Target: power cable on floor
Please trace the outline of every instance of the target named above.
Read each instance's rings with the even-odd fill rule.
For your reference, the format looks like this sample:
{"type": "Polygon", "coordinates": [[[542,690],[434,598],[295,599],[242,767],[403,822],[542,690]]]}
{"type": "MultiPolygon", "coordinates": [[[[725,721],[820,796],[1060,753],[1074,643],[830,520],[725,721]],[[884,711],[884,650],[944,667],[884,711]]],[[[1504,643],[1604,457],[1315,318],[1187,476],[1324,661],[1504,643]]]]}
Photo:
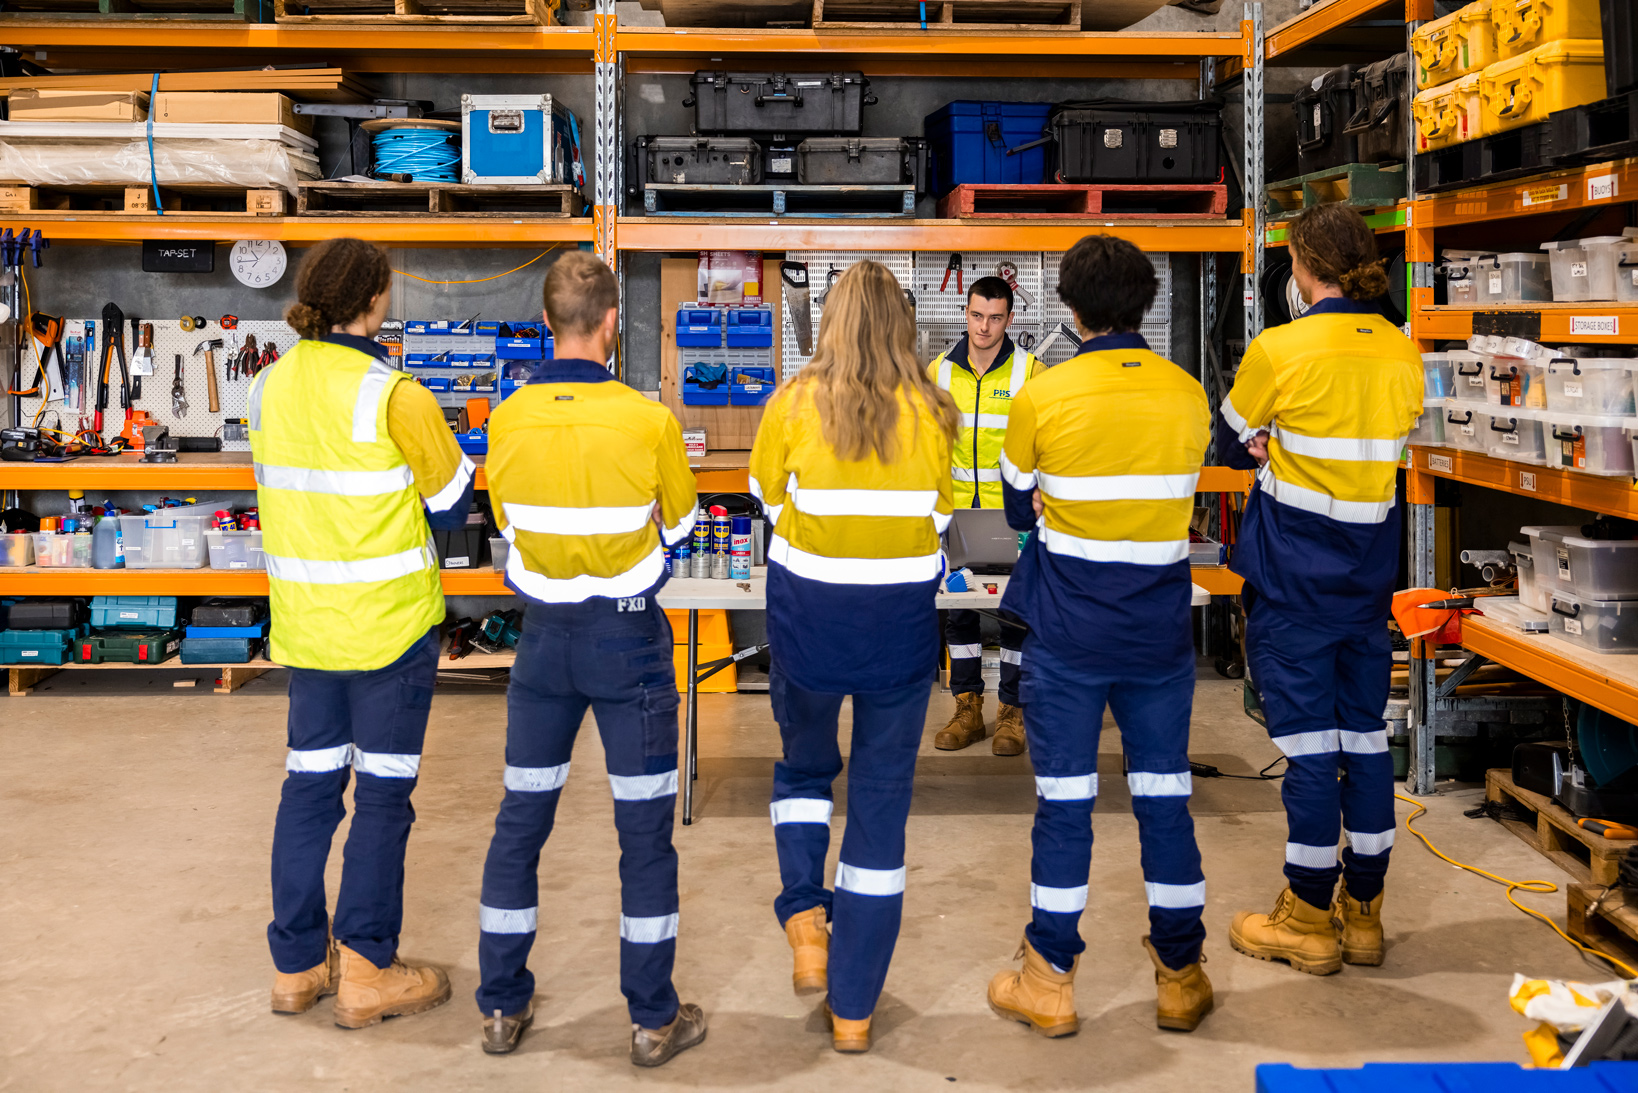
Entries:
{"type": "Polygon", "coordinates": [[[1286,760],[1286,756],[1280,755],[1254,775],[1231,774],[1222,771],[1214,765],[1190,762],[1190,770],[1192,775],[1203,778],[1225,778],[1242,780],[1265,781],[1279,780],[1285,776],[1285,771],[1275,774],[1268,773],[1274,766],[1286,760]]]}

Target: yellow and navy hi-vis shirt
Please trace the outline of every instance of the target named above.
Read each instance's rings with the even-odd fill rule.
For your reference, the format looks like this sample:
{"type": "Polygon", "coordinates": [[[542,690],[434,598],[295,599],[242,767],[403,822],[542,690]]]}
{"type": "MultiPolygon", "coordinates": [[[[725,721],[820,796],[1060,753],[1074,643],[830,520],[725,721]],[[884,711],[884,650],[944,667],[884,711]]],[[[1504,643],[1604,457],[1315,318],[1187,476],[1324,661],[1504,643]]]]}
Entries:
{"type": "Polygon", "coordinates": [[[1264,331],[1247,349],[1232,389],[1222,404],[1219,446],[1229,466],[1255,466],[1243,444],[1267,429],[1269,460],[1258,474],[1258,487],[1250,498],[1231,565],[1260,597],[1320,629],[1335,630],[1385,620],[1398,572],[1400,556],[1399,515],[1395,502],[1398,462],[1408,433],[1423,406],[1423,366],[1415,347],[1394,324],[1365,302],[1326,298],[1293,322],[1264,331]]]}
{"type": "Polygon", "coordinates": [[[1150,351],[1142,335],[1122,332],[1086,340],[1079,355],[1037,376],[1014,402],[1000,459],[1008,523],[1019,531],[1032,529],[1001,604],[1028,623],[1033,640],[1043,641],[1066,663],[1090,671],[1148,670],[1192,657],[1189,531],[1197,479],[1210,434],[1211,409],[1200,383],[1176,364],[1150,351]],[[1044,512],[1036,518],[1031,496],[1040,489],[1044,512]]]}
{"type": "Polygon", "coordinates": [[[1001,508],[1003,501],[998,463],[1012,402],[1027,380],[1043,370],[1041,362],[1031,354],[1015,345],[1005,333],[994,361],[982,376],[976,374],[969,363],[969,344],[967,336],[929,364],[929,374],[940,388],[950,393],[961,413],[961,430],[952,448],[952,480],[956,507],[1001,508]]]}
{"type": "Polygon", "coordinates": [[[768,547],[768,623],[771,646],[782,670],[804,689],[836,693],[856,693],[896,689],[934,672],[939,640],[934,596],[945,566],[940,540],[953,511],[949,442],[926,407],[900,392],[897,460],[887,465],[872,456],[852,462],[840,459],[825,439],[810,384],[799,379],[776,392],[765,409],[750,460],[750,486],[774,529],[768,547]]]}
{"type": "Polygon", "coordinates": [[[500,404],[491,415],[486,473],[492,508],[499,528],[511,544],[505,575],[507,586],[532,601],[551,604],[580,603],[596,597],[623,598],[651,595],[665,581],[664,548],[690,536],[694,524],[697,492],[676,417],[666,408],[613,379],[607,369],[595,362],[569,359],[543,362],[525,386],[500,404]],[[664,531],[653,522],[657,510],[664,531]]]}

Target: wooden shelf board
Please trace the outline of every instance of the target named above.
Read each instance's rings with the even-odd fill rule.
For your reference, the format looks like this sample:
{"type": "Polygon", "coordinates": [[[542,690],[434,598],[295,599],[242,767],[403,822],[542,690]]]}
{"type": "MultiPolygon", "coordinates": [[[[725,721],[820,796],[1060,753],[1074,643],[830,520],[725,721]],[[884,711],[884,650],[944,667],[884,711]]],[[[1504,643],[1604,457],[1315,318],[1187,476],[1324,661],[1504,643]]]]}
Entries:
{"type": "Polygon", "coordinates": [[[1623,719],[1638,722],[1638,656],[1594,654],[1549,634],[1527,634],[1505,623],[1480,616],[1467,616],[1462,620],[1462,646],[1526,676],[1623,719]]]}
{"type": "MultiPolygon", "coordinates": [[[[1414,476],[1435,476],[1539,499],[1571,507],[1638,520],[1638,494],[1629,478],[1597,476],[1565,469],[1538,466],[1502,460],[1478,453],[1416,445],[1411,447],[1410,473],[1414,476]]],[[[1418,486],[1412,482],[1410,493],[1416,497],[1418,486]]]]}

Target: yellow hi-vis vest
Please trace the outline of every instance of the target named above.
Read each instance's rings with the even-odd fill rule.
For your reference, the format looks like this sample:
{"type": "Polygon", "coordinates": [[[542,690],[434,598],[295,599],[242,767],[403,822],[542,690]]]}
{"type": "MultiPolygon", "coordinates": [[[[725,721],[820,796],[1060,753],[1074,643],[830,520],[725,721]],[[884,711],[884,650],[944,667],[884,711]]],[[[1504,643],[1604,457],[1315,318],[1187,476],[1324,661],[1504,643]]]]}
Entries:
{"type": "Polygon", "coordinates": [[[254,379],[249,395],[249,427],[270,591],[272,659],[288,666],[337,671],[373,670],[391,664],[445,615],[437,558],[410,467],[387,431],[389,392],[410,377],[355,349],[304,339],[254,379]]]}
{"type": "Polygon", "coordinates": [[[959,368],[942,352],[932,363],[929,370],[939,387],[952,395],[961,413],[961,429],[952,450],[952,483],[956,508],[974,507],[975,489],[979,508],[1002,508],[1003,500],[999,462],[1013,398],[1037,368],[1038,361],[1024,349],[1015,347],[1009,364],[995,363],[980,377],[969,368],[959,368]]]}

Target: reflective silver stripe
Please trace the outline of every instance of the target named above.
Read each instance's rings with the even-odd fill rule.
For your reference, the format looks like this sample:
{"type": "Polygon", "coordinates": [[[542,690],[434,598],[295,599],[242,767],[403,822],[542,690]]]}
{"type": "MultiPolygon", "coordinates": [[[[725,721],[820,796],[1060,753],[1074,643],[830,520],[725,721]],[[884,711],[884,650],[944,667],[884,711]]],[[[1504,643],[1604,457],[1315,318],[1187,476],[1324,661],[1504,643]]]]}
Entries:
{"type": "Polygon", "coordinates": [[[1002,477],[1000,467],[978,469],[959,467],[951,467],[952,479],[956,481],[977,481],[981,482],[1000,481],[1002,477]]]}
{"type": "Polygon", "coordinates": [[[789,798],[773,801],[770,806],[771,820],[774,825],[789,824],[829,824],[833,813],[833,802],[825,799],[809,798],[789,798]]]}
{"type": "Polygon", "coordinates": [[[359,773],[384,778],[417,778],[421,755],[412,753],[380,753],[363,751],[355,746],[353,750],[353,767],[359,773]]]}
{"type": "Polygon", "coordinates": [[[1038,796],[1046,800],[1068,801],[1091,800],[1097,796],[1098,788],[1098,775],[1094,773],[1090,775],[1058,777],[1049,777],[1037,776],[1035,779],[1038,796]]]}
{"type": "Polygon", "coordinates": [[[663,532],[662,538],[666,546],[675,546],[690,537],[697,520],[697,513],[691,506],[677,524],[663,532]]]}
{"type": "Polygon", "coordinates": [[[1043,492],[1055,499],[1066,501],[1126,501],[1191,499],[1195,492],[1198,474],[1071,476],[1049,474],[1038,471],[1037,479],[1043,492]]]}
{"type": "Polygon", "coordinates": [[[433,496],[425,499],[426,508],[433,513],[442,513],[449,510],[460,501],[475,474],[475,466],[469,458],[463,455],[459,465],[448,483],[433,496]]]}
{"type": "Polygon", "coordinates": [[[248,428],[252,431],[260,431],[262,427],[262,401],[264,388],[273,367],[270,367],[254,377],[248,396],[248,428]]]}
{"type": "Polygon", "coordinates": [[[678,772],[674,769],[663,773],[630,776],[608,775],[614,799],[618,801],[648,801],[676,795],[678,791],[678,772]]]}
{"type": "Polygon", "coordinates": [[[502,504],[509,525],[517,530],[543,534],[586,536],[630,533],[641,529],[651,518],[653,502],[638,505],[595,507],[566,507],[526,505],[507,501],[502,504]]]}
{"type": "Polygon", "coordinates": [[[383,393],[397,372],[384,364],[373,361],[362,377],[355,403],[352,428],[352,440],[357,443],[374,444],[378,439],[377,418],[383,393]]]}
{"type": "Polygon", "coordinates": [[[958,645],[952,644],[947,645],[950,659],[968,659],[981,657],[982,647],[980,643],[958,645]]]}
{"type": "Polygon", "coordinates": [[[1385,831],[1376,833],[1353,832],[1344,829],[1344,835],[1355,855],[1372,856],[1387,853],[1394,844],[1395,830],[1391,828],[1385,831]]]}
{"type": "Polygon", "coordinates": [[[338,584],[379,582],[403,577],[432,567],[425,547],[416,547],[398,554],[354,561],[313,560],[264,554],[266,567],[272,579],[311,584],[338,584]]]}
{"type": "Polygon", "coordinates": [[[537,927],[538,907],[511,909],[494,908],[480,903],[479,912],[481,932],[493,934],[523,934],[536,932],[537,927]]]}
{"type": "Polygon", "coordinates": [[[1013,650],[1002,648],[1000,651],[1000,663],[1007,664],[1021,665],[1022,661],[1022,654],[1021,650],[1013,650]]]}
{"type": "Polygon", "coordinates": [[[753,475],[749,480],[750,492],[762,506],[767,517],[776,528],[784,505],[772,505],[766,499],[762,485],[753,475]]]}
{"type": "Polygon", "coordinates": [[[1152,907],[1182,909],[1203,907],[1205,902],[1205,883],[1203,881],[1193,884],[1181,885],[1146,882],[1145,886],[1148,905],[1152,907]]]}
{"type": "Polygon", "coordinates": [[[638,944],[655,944],[676,938],[677,934],[679,915],[675,913],[669,915],[648,917],[632,917],[622,914],[620,924],[620,936],[623,941],[638,944]]]}
{"type": "Polygon", "coordinates": [[[1287,842],[1285,860],[1289,864],[1319,869],[1334,866],[1337,861],[1337,848],[1333,846],[1316,846],[1291,842],[1287,842]]]}
{"type": "Polygon", "coordinates": [[[938,490],[815,489],[800,487],[791,492],[790,502],[797,510],[813,516],[905,517],[913,518],[930,516],[939,498],[938,490]]]}
{"type": "Polygon", "coordinates": [[[329,748],[317,749],[292,749],[287,753],[286,770],[291,773],[330,773],[347,767],[351,761],[352,747],[349,743],[329,748]]]}
{"type": "Polygon", "coordinates": [[[1011,360],[1011,367],[1009,377],[1009,392],[1015,398],[1029,378],[1028,353],[1020,347],[1016,347],[1011,360]]]}
{"type": "Polygon", "coordinates": [[[1008,415],[992,414],[975,414],[961,413],[961,424],[963,428],[972,429],[978,428],[1005,429],[1008,424],[1008,415]]]}
{"type": "Polygon", "coordinates": [[[400,491],[414,484],[413,472],[408,465],[373,471],[336,471],[253,463],[253,473],[258,488],[263,488],[342,496],[377,496],[400,491]]]}
{"type": "Polygon", "coordinates": [[[1132,771],[1127,774],[1129,789],[1132,795],[1153,797],[1162,796],[1189,796],[1192,792],[1192,777],[1189,772],[1175,773],[1160,773],[1132,771]]]}
{"type": "Polygon", "coordinates": [[[1339,751],[1339,735],[1337,730],[1331,729],[1284,735],[1271,737],[1273,742],[1287,757],[1298,757],[1330,754],[1339,751]]]}
{"type": "Polygon", "coordinates": [[[1029,491],[1035,489],[1038,481],[1035,472],[1024,472],[1019,470],[1003,449],[999,458],[999,469],[1002,479],[1018,491],[1029,491]]]}
{"type": "Polygon", "coordinates": [[[1051,913],[1069,914],[1082,912],[1086,907],[1089,889],[1087,885],[1075,887],[1051,887],[1031,883],[1030,900],[1033,908],[1051,913]]]}
{"type": "Polygon", "coordinates": [[[1362,438],[1314,437],[1296,433],[1282,427],[1277,427],[1271,431],[1272,439],[1288,452],[1303,456],[1330,460],[1368,462],[1398,462],[1406,438],[1362,438]]]}
{"type": "Polygon", "coordinates": [[[1395,504],[1393,497],[1381,502],[1345,501],[1316,490],[1279,480],[1269,465],[1263,467],[1258,476],[1262,488],[1268,491],[1275,500],[1300,510],[1322,515],[1341,522],[1364,524],[1382,523],[1395,504]]]}
{"type": "Polygon", "coordinates": [[[952,520],[953,514],[934,511],[931,517],[934,523],[935,532],[940,535],[944,534],[952,520]]]}
{"type": "Polygon", "coordinates": [[[508,791],[529,792],[548,792],[561,789],[566,782],[570,767],[570,762],[550,767],[519,767],[508,764],[504,771],[504,786],[508,791]]]}
{"type": "Polygon", "coordinates": [[[924,582],[937,579],[943,573],[944,563],[942,552],[921,556],[890,558],[832,558],[803,551],[790,545],[782,536],[775,534],[770,540],[767,550],[768,559],[783,566],[796,576],[834,584],[880,585],[924,582]]]}
{"type": "Polygon", "coordinates": [[[1231,394],[1224,397],[1220,407],[1220,411],[1225,420],[1236,432],[1241,442],[1248,442],[1260,431],[1259,427],[1250,426],[1246,420],[1235,408],[1232,403],[1231,394]]]}
{"type": "Polygon", "coordinates": [[[1365,732],[1358,732],[1346,730],[1339,730],[1339,739],[1341,750],[1353,754],[1384,754],[1388,752],[1388,735],[1387,728],[1365,732]]]}
{"type": "Polygon", "coordinates": [[[866,896],[893,896],[902,894],[905,888],[906,870],[903,866],[896,869],[868,869],[852,866],[844,862],[837,863],[834,886],[837,890],[843,890],[866,896]]]}
{"type": "Polygon", "coordinates": [[[625,573],[610,577],[601,577],[583,574],[570,578],[551,578],[530,570],[520,549],[512,549],[507,560],[506,577],[523,594],[545,603],[579,603],[595,596],[614,598],[634,596],[643,593],[659,581],[664,571],[664,550],[657,546],[655,550],[625,573]]]}
{"type": "Polygon", "coordinates": [[[1042,545],[1052,553],[1094,562],[1111,562],[1146,565],[1162,565],[1173,564],[1188,558],[1188,539],[1164,541],[1101,540],[1081,538],[1043,525],[1038,529],[1042,545]]]}
{"type": "Polygon", "coordinates": [[[947,355],[941,354],[938,359],[939,369],[937,375],[937,386],[947,392],[951,389],[952,370],[953,366],[947,355]]]}

